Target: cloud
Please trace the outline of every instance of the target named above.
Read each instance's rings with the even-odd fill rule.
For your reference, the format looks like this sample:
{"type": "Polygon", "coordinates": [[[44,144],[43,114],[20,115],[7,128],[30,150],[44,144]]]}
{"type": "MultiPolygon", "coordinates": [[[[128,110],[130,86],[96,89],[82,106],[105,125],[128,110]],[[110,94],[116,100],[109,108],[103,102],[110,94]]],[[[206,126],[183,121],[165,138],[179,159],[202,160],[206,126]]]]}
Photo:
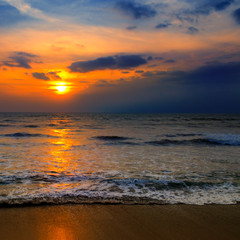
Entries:
{"type": "Polygon", "coordinates": [[[173,63],[177,62],[173,59],[169,59],[164,61],[166,63],[173,63]]]}
{"type": "Polygon", "coordinates": [[[230,6],[234,1],[235,0],[223,0],[225,1],[221,1],[214,4],[213,6],[216,11],[220,11],[224,10],[230,6]]]}
{"type": "Polygon", "coordinates": [[[17,67],[22,68],[31,69],[30,63],[33,62],[33,59],[39,57],[36,55],[24,52],[16,52],[11,56],[7,58],[11,59],[7,61],[3,61],[3,63],[1,63],[5,66],[12,67],[17,67]]]}
{"type": "Polygon", "coordinates": [[[30,0],[28,5],[27,0],[4,0],[7,2],[12,6],[17,9],[20,13],[26,16],[28,16],[29,19],[34,20],[39,19],[47,21],[54,21],[57,20],[46,15],[40,10],[36,8],[33,8],[32,5],[35,1],[34,0],[30,0]]]}
{"type": "Polygon", "coordinates": [[[163,60],[165,58],[161,57],[156,57],[153,59],[158,60],[163,60]]]}
{"type": "Polygon", "coordinates": [[[199,32],[200,31],[196,28],[192,26],[190,28],[189,26],[187,33],[191,34],[195,34],[199,32]]]}
{"type": "Polygon", "coordinates": [[[93,85],[96,87],[108,87],[114,85],[105,80],[100,80],[98,81],[93,85]]]}
{"type": "Polygon", "coordinates": [[[134,1],[120,1],[116,3],[115,8],[119,10],[123,13],[133,18],[134,19],[148,18],[152,18],[157,15],[157,11],[150,5],[138,3],[134,1]]]}
{"type": "MultiPolygon", "coordinates": [[[[229,85],[240,84],[240,71],[239,73],[240,66],[240,62],[226,62],[228,63],[213,62],[206,65],[201,66],[193,70],[187,72],[185,71],[181,71],[163,72],[162,75],[165,77],[161,79],[168,82],[173,81],[183,84],[181,85],[194,85],[200,87],[200,86],[208,88],[213,87],[211,88],[216,88],[220,86],[225,86],[229,85]]],[[[161,75],[162,72],[153,72],[152,75],[161,75]]]]}
{"type": "Polygon", "coordinates": [[[32,76],[37,79],[41,80],[45,80],[46,81],[50,80],[49,77],[46,76],[45,73],[34,72],[33,74],[32,72],[32,76]]]}
{"type": "Polygon", "coordinates": [[[235,10],[232,14],[233,17],[238,24],[240,24],[240,8],[239,8],[235,10]]]}
{"type": "Polygon", "coordinates": [[[20,22],[28,21],[34,19],[26,15],[21,13],[18,9],[3,1],[0,1],[0,27],[10,27],[8,26],[14,25],[20,22]]]}
{"type": "Polygon", "coordinates": [[[228,8],[234,1],[235,0],[210,0],[212,1],[207,0],[195,1],[187,0],[187,2],[190,2],[194,7],[193,12],[198,13],[196,14],[201,14],[206,15],[204,14],[209,14],[213,11],[222,11],[228,8]]]}
{"type": "Polygon", "coordinates": [[[73,111],[94,111],[117,112],[176,112],[215,113],[240,113],[239,105],[240,103],[240,71],[239,73],[240,62],[233,63],[223,63],[214,65],[202,66],[190,71],[154,72],[145,76],[136,77],[131,81],[123,81],[122,83],[109,85],[105,83],[99,88],[95,86],[90,87],[87,92],[78,96],[71,105],[73,111]]]}
{"type": "Polygon", "coordinates": [[[229,62],[227,63],[221,63],[209,64],[205,66],[200,67],[197,69],[188,73],[185,77],[186,79],[186,83],[197,84],[205,85],[215,87],[215,86],[224,85],[228,85],[234,83],[240,83],[240,62],[229,62]]]}
{"type": "Polygon", "coordinates": [[[172,81],[180,83],[184,86],[189,85],[194,85],[200,87],[200,86],[208,88],[213,87],[211,88],[216,88],[220,86],[224,86],[238,84],[240,85],[240,71],[239,73],[240,66],[240,62],[229,62],[225,63],[217,62],[212,62],[202,66],[190,71],[181,71],[159,72],[160,71],[152,72],[148,72],[148,76],[163,76],[162,80],[166,82],[172,82],[172,81]]]}
{"type": "Polygon", "coordinates": [[[147,63],[147,60],[145,59],[140,55],[125,55],[121,56],[113,56],[98,58],[94,60],[86,61],[81,61],[73,62],[68,68],[73,72],[81,72],[83,73],[92,71],[96,70],[115,69],[128,69],[140,66],[147,63]]]}
{"type": "Polygon", "coordinates": [[[160,29],[167,28],[172,24],[168,22],[164,22],[166,23],[161,23],[155,26],[156,29],[160,29]]]}
{"type": "Polygon", "coordinates": [[[49,76],[55,80],[59,80],[58,79],[60,80],[62,78],[58,75],[56,74],[60,73],[60,71],[56,71],[58,72],[49,72],[46,74],[51,75],[49,76]]]}
{"type": "Polygon", "coordinates": [[[125,28],[128,30],[133,30],[137,28],[137,26],[129,26],[125,28]]]}
{"type": "Polygon", "coordinates": [[[184,7],[186,8],[181,9],[176,13],[176,17],[180,20],[183,21],[187,21],[193,23],[195,22],[198,23],[198,20],[199,16],[204,15],[210,15],[212,12],[217,11],[223,11],[229,7],[234,1],[235,0],[210,0],[212,1],[206,0],[200,0],[202,1],[194,0],[185,0],[185,2],[189,3],[189,7],[184,7]]]}

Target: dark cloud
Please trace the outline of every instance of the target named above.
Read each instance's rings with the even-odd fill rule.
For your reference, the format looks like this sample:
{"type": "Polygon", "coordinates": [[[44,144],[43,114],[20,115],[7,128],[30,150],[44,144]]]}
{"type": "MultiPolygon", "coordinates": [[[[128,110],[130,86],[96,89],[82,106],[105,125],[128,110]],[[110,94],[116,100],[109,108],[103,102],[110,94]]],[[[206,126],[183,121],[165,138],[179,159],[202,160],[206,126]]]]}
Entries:
{"type": "Polygon", "coordinates": [[[107,87],[112,86],[114,85],[105,80],[100,80],[98,81],[93,85],[96,87],[107,87]]]}
{"type": "Polygon", "coordinates": [[[214,61],[216,60],[212,61],[208,61],[204,63],[207,65],[211,65],[222,64],[218,61],[214,61]]]}
{"type": "Polygon", "coordinates": [[[58,72],[50,72],[46,73],[51,76],[50,77],[56,80],[59,79],[61,79],[61,77],[57,74],[61,72],[60,71],[56,71],[58,72]]]}
{"type": "Polygon", "coordinates": [[[147,18],[151,18],[155,16],[156,16],[157,12],[151,5],[143,4],[132,1],[122,0],[124,1],[118,1],[115,6],[115,8],[119,10],[125,14],[135,19],[147,18]]]}
{"type": "Polygon", "coordinates": [[[50,80],[49,77],[46,76],[45,73],[34,72],[33,74],[32,72],[32,76],[37,79],[41,80],[45,80],[46,81],[50,80]]]}
{"type": "Polygon", "coordinates": [[[213,11],[222,11],[228,8],[234,1],[235,0],[214,0],[208,1],[210,0],[193,1],[187,0],[187,2],[190,2],[194,7],[193,12],[198,13],[196,14],[201,14],[206,15],[204,14],[209,14],[213,11]]]}
{"type": "Polygon", "coordinates": [[[163,60],[165,58],[161,57],[156,57],[153,59],[158,60],[163,60]]]}
{"type": "Polygon", "coordinates": [[[164,61],[166,63],[173,63],[177,62],[173,59],[169,59],[164,61]]]}
{"type": "Polygon", "coordinates": [[[224,63],[213,65],[203,66],[188,72],[179,71],[167,72],[145,72],[140,78],[135,78],[131,81],[124,81],[118,84],[110,85],[104,83],[101,88],[90,87],[88,91],[84,94],[79,95],[72,105],[72,110],[87,111],[126,112],[175,112],[214,113],[240,113],[239,104],[240,106],[240,71],[239,73],[240,61],[233,63],[224,63]],[[104,84],[108,85],[104,88],[104,84]]]}
{"type": "Polygon", "coordinates": [[[33,58],[38,56],[30,53],[24,52],[14,52],[19,56],[28,57],[33,58]]]}
{"type": "Polygon", "coordinates": [[[240,23],[240,8],[239,8],[235,10],[232,15],[235,20],[239,25],[240,23]]]}
{"type": "Polygon", "coordinates": [[[78,61],[71,64],[68,68],[73,72],[87,72],[96,70],[111,69],[115,67],[117,63],[114,57],[102,57],[104,58],[99,58],[94,60],[86,61],[78,61]]]}
{"type": "Polygon", "coordinates": [[[86,61],[80,61],[72,63],[68,68],[73,72],[82,72],[82,73],[96,70],[113,69],[128,69],[136,67],[147,63],[147,59],[146,61],[141,55],[124,55],[122,56],[112,56],[99,58],[94,60],[86,61]]]}
{"type": "Polygon", "coordinates": [[[176,78],[178,79],[180,77],[184,77],[186,76],[186,72],[182,71],[147,71],[142,74],[142,76],[147,77],[167,77],[167,80],[172,80],[176,78]]]}
{"type": "Polygon", "coordinates": [[[195,34],[199,32],[200,31],[196,28],[192,26],[190,28],[189,26],[187,33],[191,34],[195,34]]]}
{"type": "Polygon", "coordinates": [[[172,23],[164,22],[166,23],[161,23],[155,26],[155,28],[159,29],[168,28],[171,24],[172,23]]]}
{"type": "Polygon", "coordinates": [[[22,68],[31,69],[30,63],[33,62],[35,62],[34,59],[35,58],[39,57],[36,55],[24,52],[15,52],[12,56],[8,57],[11,60],[5,61],[4,60],[2,64],[9,67],[17,67],[22,68]]]}
{"type": "Polygon", "coordinates": [[[115,57],[117,64],[117,68],[126,69],[136,67],[147,63],[147,59],[146,61],[142,56],[138,55],[125,55],[121,56],[117,56],[115,57]]]}
{"type": "Polygon", "coordinates": [[[206,0],[196,1],[188,0],[184,0],[189,3],[191,7],[187,9],[183,9],[179,11],[176,15],[179,20],[183,21],[187,21],[192,23],[197,22],[198,22],[198,17],[202,15],[209,15],[214,11],[222,11],[228,8],[234,1],[235,0],[210,0],[212,1],[206,0]]]}
{"type": "Polygon", "coordinates": [[[17,24],[17,23],[29,20],[33,20],[33,18],[31,18],[21,13],[18,9],[3,1],[0,1],[0,27],[8,27],[12,25],[17,24]]]}
{"type": "Polygon", "coordinates": [[[142,70],[136,70],[135,73],[144,73],[144,71],[142,70]]]}
{"type": "Polygon", "coordinates": [[[230,6],[234,1],[235,0],[224,0],[226,1],[221,1],[214,4],[214,6],[213,6],[216,11],[220,11],[224,10],[230,6]]]}
{"type": "Polygon", "coordinates": [[[228,85],[234,83],[240,83],[240,62],[230,62],[228,63],[221,63],[211,64],[204,66],[201,67],[193,71],[188,73],[185,77],[186,81],[186,83],[197,84],[212,86],[224,85],[228,85]]]}
{"type": "MultiPolygon", "coordinates": [[[[166,77],[163,79],[166,81],[173,81],[173,80],[182,84],[183,85],[189,85],[204,86],[208,88],[211,87],[216,87],[225,85],[232,85],[237,83],[240,84],[240,62],[231,62],[225,63],[213,62],[188,72],[180,71],[167,72],[163,72],[166,77]]],[[[153,74],[158,75],[162,72],[153,72],[153,74]]]]}
{"type": "Polygon", "coordinates": [[[129,26],[125,29],[130,30],[138,29],[137,28],[137,26],[129,26]]]}

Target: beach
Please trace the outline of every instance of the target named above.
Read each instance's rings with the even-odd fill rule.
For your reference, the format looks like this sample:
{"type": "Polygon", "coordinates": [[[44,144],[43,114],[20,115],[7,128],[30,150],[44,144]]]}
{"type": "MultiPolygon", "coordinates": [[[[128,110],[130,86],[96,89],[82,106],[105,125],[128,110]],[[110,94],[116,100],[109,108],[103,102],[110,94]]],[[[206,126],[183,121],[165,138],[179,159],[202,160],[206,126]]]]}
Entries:
{"type": "Polygon", "coordinates": [[[54,205],[0,208],[0,239],[5,240],[17,239],[32,240],[36,239],[43,240],[47,239],[72,240],[78,239],[99,240],[138,239],[182,239],[186,240],[195,239],[210,239],[212,240],[239,239],[240,219],[240,205],[205,205],[201,206],[193,205],[118,205],[88,204],[70,205],[54,205]]]}

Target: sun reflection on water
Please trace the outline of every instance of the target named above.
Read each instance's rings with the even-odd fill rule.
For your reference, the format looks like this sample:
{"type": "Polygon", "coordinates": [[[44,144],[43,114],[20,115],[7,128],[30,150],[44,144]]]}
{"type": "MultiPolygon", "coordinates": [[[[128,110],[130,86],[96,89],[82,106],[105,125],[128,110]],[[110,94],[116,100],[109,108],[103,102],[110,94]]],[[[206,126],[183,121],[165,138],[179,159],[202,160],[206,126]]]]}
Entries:
{"type": "Polygon", "coordinates": [[[49,155],[51,159],[49,159],[52,164],[49,164],[49,171],[52,172],[62,173],[63,172],[67,172],[67,169],[73,164],[71,160],[72,158],[71,151],[69,151],[74,143],[73,144],[73,140],[67,137],[67,130],[65,129],[53,129],[52,132],[58,137],[50,139],[51,143],[51,146],[49,150],[49,155]]]}

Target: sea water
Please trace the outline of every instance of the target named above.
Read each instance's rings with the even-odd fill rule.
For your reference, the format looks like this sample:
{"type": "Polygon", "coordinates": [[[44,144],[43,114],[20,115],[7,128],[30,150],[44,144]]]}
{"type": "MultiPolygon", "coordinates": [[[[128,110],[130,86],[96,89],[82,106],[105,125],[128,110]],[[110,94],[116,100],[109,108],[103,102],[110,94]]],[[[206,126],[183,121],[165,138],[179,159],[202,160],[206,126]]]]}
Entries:
{"type": "Polygon", "coordinates": [[[240,201],[240,115],[216,115],[168,114],[101,114],[67,113],[0,113],[0,206],[47,204],[80,203],[95,203],[154,204],[234,204],[240,201]]]}

